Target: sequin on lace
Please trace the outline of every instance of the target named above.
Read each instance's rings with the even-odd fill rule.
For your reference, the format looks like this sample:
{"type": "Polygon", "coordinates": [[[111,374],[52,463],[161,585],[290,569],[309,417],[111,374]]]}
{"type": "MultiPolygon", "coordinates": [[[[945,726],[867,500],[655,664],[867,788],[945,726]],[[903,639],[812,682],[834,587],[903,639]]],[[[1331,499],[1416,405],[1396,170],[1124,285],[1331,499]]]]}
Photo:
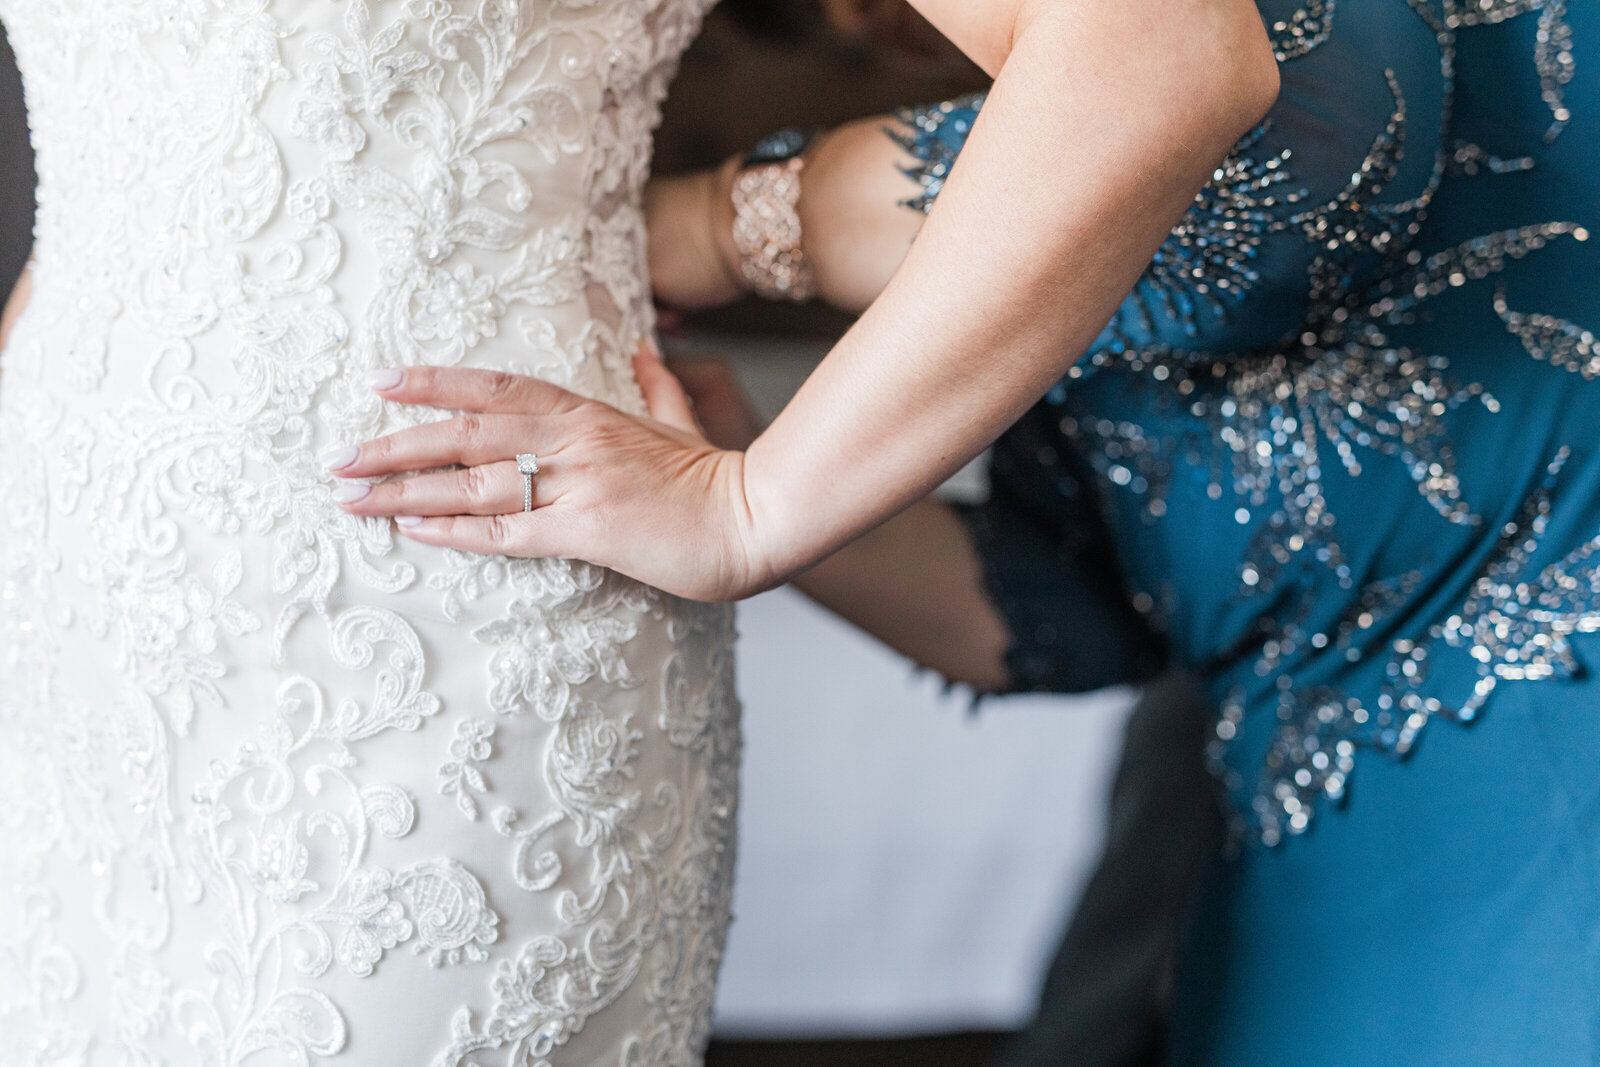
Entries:
{"type": "Polygon", "coordinates": [[[1270,592],[1280,571],[1304,552],[1335,572],[1340,586],[1352,585],[1351,571],[1336,537],[1336,520],[1324,497],[1322,479],[1334,460],[1353,476],[1361,475],[1363,454],[1401,458],[1420,494],[1444,517],[1455,522],[1477,522],[1461,497],[1453,453],[1444,431],[1444,415],[1472,400],[1494,410],[1496,403],[1480,384],[1451,382],[1444,359],[1388,346],[1382,334],[1368,324],[1353,336],[1285,352],[1237,355],[1222,376],[1212,373],[1222,362],[1194,370],[1172,352],[1148,352],[1142,365],[1187,398],[1193,428],[1181,437],[1149,434],[1137,423],[1101,419],[1064,427],[1093,439],[1092,459],[1111,482],[1143,494],[1146,513],[1157,519],[1168,512],[1164,491],[1176,463],[1210,468],[1209,496],[1237,500],[1236,521],[1257,531],[1238,571],[1241,593],[1270,592]]]}
{"type": "Polygon", "coordinates": [[[1324,42],[1332,31],[1334,16],[1338,0],[1311,0],[1298,10],[1288,19],[1274,22],[1269,29],[1276,58],[1280,63],[1305,56],[1324,42]]]}
{"type": "MultiPolygon", "coordinates": [[[[1365,657],[1350,635],[1371,629],[1399,607],[1417,576],[1410,574],[1364,586],[1349,621],[1332,632],[1306,635],[1297,623],[1279,624],[1264,641],[1256,673],[1278,678],[1280,720],[1246,818],[1250,828],[1269,846],[1310,827],[1316,796],[1343,800],[1358,749],[1372,749],[1398,757],[1407,756],[1426,723],[1436,715],[1463,722],[1473,719],[1499,680],[1568,677],[1578,668],[1565,637],[1600,630],[1600,564],[1595,563],[1600,537],[1535,575],[1527,569],[1546,524],[1556,479],[1568,455],[1564,449],[1550,465],[1547,479],[1525,505],[1522,515],[1503,529],[1497,547],[1458,613],[1430,627],[1424,640],[1397,638],[1391,642],[1385,689],[1372,707],[1330,686],[1299,686],[1285,664],[1302,647],[1340,647],[1351,664],[1365,657]],[[1440,647],[1467,650],[1480,679],[1471,692],[1448,700],[1422,693],[1430,657],[1440,647]]],[[[1585,228],[1559,222],[1486,236],[1439,254],[1380,289],[1405,295],[1377,299],[1364,313],[1373,338],[1381,339],[1374,321],[1404,321],[1421,302],[1468,281],[1481,279],[1556,239],[1588,240],[1585,228]]],[[[1531,356],[1588,378],[1597,374],[1594,334],[1564,320],[1509,311],[1500,285],[1494,303],[1508,330],[1519,338],[1531,356]]],[[[1213,767],[1233,790],[1244,784],[1223,758],[1242,721],[1244,708],[1235,697],[1224,706],[1209,753],[1213,767]]],[[[1353,349],[1358,378],[1375,383],[1372,369],[1390,365],[1391,350],[1353,349]]],[[[1419,462],[1413,453],[1408,464],[1415,474],[1446,475],[1448,466],[1419,462]]],[[[1265,548],[1280,560],[1296,538],[1270,537],[1265,548]]],[[[1448,518],[1476,522],[1457,502],[1445,513],[1448,518]]],[[[1492,397],[1473,385],[1468,391],[1496,411],[1492,397]]],[[[1339,408],[1325,395],[1315,407],[1335,414],[1339,408]]],[[[1441,426],[1429,433],[1447,459],[1441,426]]],[[[1442,371],[1449,365],[1438,356],[1424,361],[1442,371]]],[[[1456,500],[1454,476],[1448,475],[1449,500],[1456,500]]],[[[1271,529],[1290,508],[1268,519],[1271,529]]],[[[1320,547],[1336,559],[1337,545],[1320,547]]]]}
{"type": "Polygon", "coordinates": [[[1287,148],[1260,160],[1252,154],[1269,127],[1265,122],[1240,141],[1202,189],[1188,211],[1164,241],[1144,275],[1165,315],[1182,323],[1189,336],[1197,335],[1196,305],[1203,301],[1218,318],[1260,279],[1254,265],[1263,237],[1279,227],[1274,210],[1303,201],[1304,191],[1280,187],[1289,180],[1287,148]]]}
{"type": "Polygon", "coordinates": [[[1479,0],[1465,3],[1460,0],[1446,0],[1442,27],[1450,31],[1465,27],[1494,24],[1535,11],[1539,12],[1534,55],[1535,67],[1540,80],[1541,94],[1551,113],[1551,124],[1545,135],[1546,142],[1554,141],[1571,120],[1571,114],[1565,103],[1565,90],[1575,74],[1575,62],[1572,55],[1572,33],[1567,18],[1567,0],[1479,0]]]}
{"type": "MultiPolygon", "coordinates": [[[[1442,176],[1518,173],[1534,166],[1530,159],[1499,159],[1466,142],[1452,142],[1425,194],[1407,203],[1382,207],[1379,194],[1392,176],[1404,140],[1406,103],[1391,76],[1396,112],[1344,194],[1296,218],[1309,243],[1324,250],[1311,264],[1311,304],[1304,336],[1277,353],[1235,355],[1201,367],[1182,353],[1146,350],[1107,353],[1091,363],[1160,380],[1182,397],[1199,428],[1188,439],[1147,435],[1139,425],[1100,419],[1066,427],[1095,441],[1091,452],[1109,482],[1145,492],[1147,514],[1158,518],[1168,510],[1162,496],[1176,463],[1210,463],[1212,497],[1239,500],[1238,520],[1257,530],[1240,568],[1241,593],[1264,592],[1295,554],[1310,551],[1348,587],[1354,582],[1319,484],[1326,474],[1327,445],[1351,476],[1359,475],[1361,450],[1399,457],[1435,510],[1451,522],[1480,523],[1461,496],[1444,417],[1467,401],[1498,411],[1495,398],[1477,383],[1451,381],[1448,358],[1392,346],[1384,329],[1412,321],[1423,303],[1561,239],[1588,240],[1585,227],[1560,221],[1486,235],[1422,260],[1403,255],[1442,176]],[[1369,253],[1405,266],[1358,301],[1348,264],[1369,253]]],[[[1404,604],[1421,575],[1413,572],[1363,585],[1345,617],[1328,631],[1308,632],[1296,617],[1267,625],[1255,671],[1277,680],[1279,720],[1242,822],[1268,846],[1310,827],[1317,798],[1342,801],[1362,748],[1405,757],[1430,718],[1471,721],[1500,681],[1570,677],[1578,667],[1566,637],[1600,629],[1600,538],[1537,572],[1529,566],[1547,521],[1564,450],[1516,520],[1507,524],[1464,605],[1418,638],[1394,637],[1387,644],[1384,689],[1370,705],[1334,686],[1300,682],[1288,667],[1299,650],[1334,650],[1352,665],[1367,659],[1367,642],[1404,604]],[[1468,693],[1436,695],[1426,688],[1431,660],[1451,651],[1471,658],[1478,680],[1468,693]]],[[[1535,62],[1554,121],[1545,139],[1554,139],[1569,119],[1560,95],[1573,73],[1564,2],[1448,4],[1437,28],[1448,68],[1453,58],[1453,29],[1540,11],[1535,62]]],[[[1501,283],[1494,292],[1494,311],[1531,357],[1591,379],[1600,374],[1600,346],[1591,330],[1555,316],[1514,310],[1501,283]]],[[[1247,784],[1225,758],[1244,721],[1245,707],[1236,697],[1225,705],[1208,752],[1213,768],[1234,791],[1247,784]]]]}

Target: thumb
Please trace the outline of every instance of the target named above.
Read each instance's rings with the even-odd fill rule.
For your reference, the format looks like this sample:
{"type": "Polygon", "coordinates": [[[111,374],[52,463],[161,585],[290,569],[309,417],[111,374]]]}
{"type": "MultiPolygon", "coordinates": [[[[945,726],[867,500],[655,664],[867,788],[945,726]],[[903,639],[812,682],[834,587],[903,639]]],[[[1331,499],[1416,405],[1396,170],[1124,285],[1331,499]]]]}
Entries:
{"type": "Polygon", "coordinates": [[[691,403],[680,382],[666,367],[654,342],[648,337],[642,339],[634,356],[634,370],[650,417],[662,423],[700,436],[701,432],[694,415],[691,403]]]}

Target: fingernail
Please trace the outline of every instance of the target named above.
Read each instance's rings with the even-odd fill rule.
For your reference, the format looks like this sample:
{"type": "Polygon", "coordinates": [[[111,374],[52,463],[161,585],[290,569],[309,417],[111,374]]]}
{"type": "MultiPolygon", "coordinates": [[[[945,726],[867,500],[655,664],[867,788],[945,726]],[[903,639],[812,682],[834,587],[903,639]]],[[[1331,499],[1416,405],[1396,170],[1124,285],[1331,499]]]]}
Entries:
{"type": "Polygon", "coordinates": [[[371,493],[371,485],[359,483],[345,483],[336,487],[332,493],[332,497],[335,502],[341,504],[348,504],[357,502],[366,498],[371,493]]]}
{"type": "Polygon", "coordinates": [[[650,336],[646,336],[641,339],[639,347],[641,352],[659,361],[663,358],[659,346],[655,340],[650,336]]]}
{"type": "Polygon", "coordinates": [[[360,450],[358,446],[332,446],[321,453],[319,458],[326,470],[332,472],[341,470],[353,464],[359,458],[360,450]]]}
{"type": "Polygon", "coordinates": [[[403,527],[412,528],[421,525],[424,521],[423,517],[406,515],[394,517],[396,524],[403,527]]]}
{"type": "Polygon", "coordinates": [[[369,386],[375,390],[384,390],[391,389],[399,385],[403,379],[404,372],[397,369],[382,369],[369,372],[368,377],[369,386]]]}

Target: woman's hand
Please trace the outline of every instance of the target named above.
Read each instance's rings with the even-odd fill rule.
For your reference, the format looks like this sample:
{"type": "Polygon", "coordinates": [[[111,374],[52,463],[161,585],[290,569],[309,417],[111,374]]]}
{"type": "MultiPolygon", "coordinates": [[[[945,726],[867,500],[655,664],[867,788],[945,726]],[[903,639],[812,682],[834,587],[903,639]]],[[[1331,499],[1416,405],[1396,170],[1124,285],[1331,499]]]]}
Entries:
{"type": "Polygon", "coordinates": [[[428,472],[371,485],[351,480],[335,490],[335,500],[353,515],[393,516],[402,534],[424,543],[486,554],[575,558],[608,567],[682,597],[712,601],[740,599],[777,584],[772,570],[763,564],[743,494],[743,453],[716,449],[701,434],[682,389],[651,348],[642,347],[634,361],[651,417],[637,418],[530,377],[476,370],[417,367],[374,373],[374,388],[387,400],[459,410],[465,414],[324,454],[324,464],[342,479],[363,479],[416,471],[428,472]],[[524,483],[515,456],[536,453],[541,472],[534,476],[534,510],[523,512],[524,483]],[[434,470],[456,463],[462,470],[434,470]]]}

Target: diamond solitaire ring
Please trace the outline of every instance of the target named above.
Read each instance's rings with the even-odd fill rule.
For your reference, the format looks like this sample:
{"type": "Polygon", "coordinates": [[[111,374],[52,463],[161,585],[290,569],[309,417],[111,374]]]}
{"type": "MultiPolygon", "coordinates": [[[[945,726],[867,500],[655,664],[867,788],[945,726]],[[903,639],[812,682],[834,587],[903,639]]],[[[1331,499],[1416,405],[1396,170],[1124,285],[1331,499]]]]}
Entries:
{"type": "Polygon", "coordinates": [[[533,494],[534,476],[540,472],[540,466],[537,455],[530,453],[516,455],[518,471],[522,474],[524,482],[524,512],[531,512],[533,508],[533,494]]]}

